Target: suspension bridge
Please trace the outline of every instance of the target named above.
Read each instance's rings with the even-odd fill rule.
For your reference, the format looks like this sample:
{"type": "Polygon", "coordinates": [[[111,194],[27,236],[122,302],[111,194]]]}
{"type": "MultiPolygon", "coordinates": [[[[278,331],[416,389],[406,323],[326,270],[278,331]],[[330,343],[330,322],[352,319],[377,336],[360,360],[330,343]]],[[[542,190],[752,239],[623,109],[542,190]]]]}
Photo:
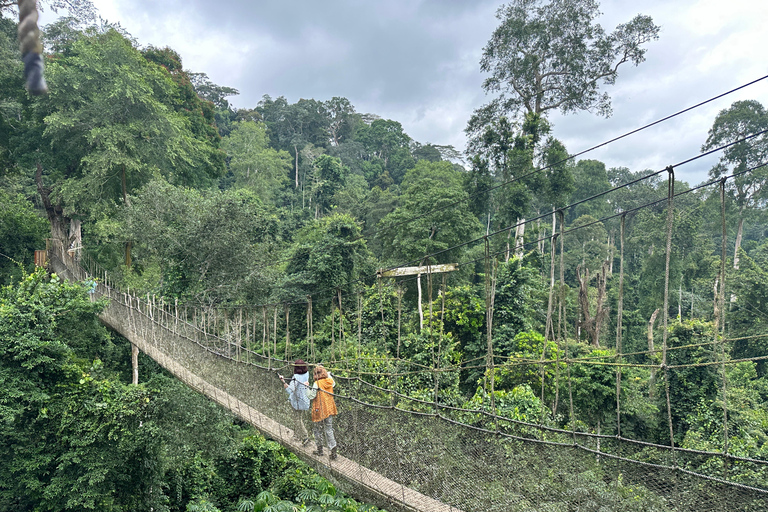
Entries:
{"type": "MultiPolygon", "coordinates": [[[[335,427],[341,456],[336,460],[311,454],[311,445],[304,447],[293,439],[290,407],[275,371],[286,367],[285,361],[257,352],[237,338],[218,335],[184,310],[156,303],[152,297],[141,298],[111,286],[109,276],[101,274],[93,298],[105,297],[110,300],[101,320],[190,387],[210,398],[288,449],[354,497],[391,511],[555,511],[578,510],[701,511],[768,510],[768,461],[734,456],[726,453],[699,451],[626,439],[619,436],[560,429],[518,421],[479,410],[468,410],[412,398],[387,387],[377,386],[357,376],[345,377],[339,371],[336,397],[339,413],[335,427]],[[745,475],[758,475],[745,484],[737,480],[745,475]]],[[[95,277],[66,252],[55,244],[49,250],[49,268],[63,278],[81,281],[95,277]]],[[[255,336],[256,325],[246,328],[245,336],[255,336]]]]}

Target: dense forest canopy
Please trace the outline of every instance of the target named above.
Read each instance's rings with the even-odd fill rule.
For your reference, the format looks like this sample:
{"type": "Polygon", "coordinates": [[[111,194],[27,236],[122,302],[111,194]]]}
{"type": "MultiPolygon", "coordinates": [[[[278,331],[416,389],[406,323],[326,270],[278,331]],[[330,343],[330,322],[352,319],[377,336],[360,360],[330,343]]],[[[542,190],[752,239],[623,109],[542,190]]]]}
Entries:
{"type": "MultiPolygon", "coordinates": [[[[0,459],[0,509],[233,510],[246,498],[264,507],[285,499],[366,508],[341,495],[296,460],[152,367],[139,387],[127,385],[128,344],[99,324],[96,315],[105,304],[89,301],[85,287],[34,271],[33,254],[51,238],[61,239],[76,254],[94,259],[121,286],[174,303],[211,309],[269,307],[286,312],[275,336],[284,351],[330,361],[367,356],[461,369],[437,386],[428,379],[406,378],[402,389],[413,396],[471,409],[492,407],[515,419],[659,443],[761,459],[768,457],[768,307],[766,183],[768,113],[758,101],[738,101],[714,118],[702,152],[726,146],[705,187],[674,180],[674,170],[609,168],[596,159],[572,159],[546,116],[552,111],[610,113],[609,91],[623,63],[642,64],[647,44],[660,33],[650,17],[639,15],[608,33],[594,22],[598,6],[593,0],[514,0],[497,12],[500,23],[483,52],[484,90],[498,95],[468,120],[469,151],[413,140],[398,121],[357,111],[350,98],[287,100],[266,95],[252,108],[234,109],[227,99],[238,92],[184,68],[181,57],[170,48],[142,47],[116,26],[85,26],[68,17],[45,29],[48,96],[33,100],[24,90],[14,21],[0,16],[0,285],[0,329],[4,355],[0,369],[0,444],[12,448],[13,457],[0,459]],[[581,366],[573,372],[572,413],[555,381],[563,357],[627,362],[621,378],[622,424],[617,421],[616,370],[608,366],[581,366]],[[384,279],[378,269],[458,263],[454,272],[384,279]],[[660,344],[673,349],[664,365],[699,363],[662,377],[650,367],[661,362],[660,344]],[[236,469],[256,464],[259,474],[248,480],[236,469]],[[194,432],[179,430],[181,424],[206,427],[194,432]],[[307,325],[307,304],[313,308],[314,324],[307,325]],[[356,347],[339,341],[354,334],[356,347]],[[716,357],[734,364],[708,365],[716,357]],[[25,438],[40,441],[24,449],[25,438]]],[[[766,487],[765,474],[743,474],[741,483],[766,487]]],[[[70,2],[86,10],[90,2],[70,2]]]]}

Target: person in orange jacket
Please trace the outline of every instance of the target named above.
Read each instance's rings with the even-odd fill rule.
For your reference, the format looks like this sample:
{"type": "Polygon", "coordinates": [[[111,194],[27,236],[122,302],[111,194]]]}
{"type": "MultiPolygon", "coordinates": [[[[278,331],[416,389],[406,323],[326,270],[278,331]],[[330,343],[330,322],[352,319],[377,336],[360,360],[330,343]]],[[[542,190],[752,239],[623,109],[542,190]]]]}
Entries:
{"type": "Polygon", "coordinates": [[[333,417],[337,415],[337,410],[333,394],[333,389],[335,382],[326,369],[321,365],[317,365],[314,370],[313,375],[313,391],[316,393],[311,406],[311,418],[313,422],[313,431],[317,448],[313,453],[316,455],[323,455],[323,433],[330,451],[330,460],[337,459],[337,444],[334,436],[333,425],[333,417]]]}

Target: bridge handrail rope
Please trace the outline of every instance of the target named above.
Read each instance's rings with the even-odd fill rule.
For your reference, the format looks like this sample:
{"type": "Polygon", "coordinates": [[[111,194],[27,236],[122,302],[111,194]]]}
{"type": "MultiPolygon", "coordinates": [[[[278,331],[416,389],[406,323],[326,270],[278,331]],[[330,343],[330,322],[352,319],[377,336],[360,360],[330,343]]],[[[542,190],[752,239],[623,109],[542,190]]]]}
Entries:
{"type": "MultiPolygon", "coordinates": [[[[350,382],[355,381],[381,392],[391,393],[401,399],[431,407],[436,405],[441,409],[465,413],[479,414],[496,420],[501,419],[514,424],[562,434],[571,434],[571,431],[499,416],[480,409],[466,409],[419,399],[364,381],[358,377],[350,378],[339,375],[334,375],[337,380],[350,382]]],[[[589,432],[576,432],[579,436],[591,438],[618,439],[631,443],[645,446],[710,456],[722,456],[722,453],[662,445],[610,435],[602,435],[589,432]]],[[[228,351],[219,349],[217,345],[204,344],[197,339],[181,335],[180,336],[197,345],[214,355],[243,364],[251,365],[263,370],[274,371],[289,367],[291,363],[279,360],[280,366],[266,366],[250,361],[240,361],[227,354],[228,351]]],[[[487,430],[467,423],[462,423],[442,415],[362,401],[354,397],[336,393],[337,397],[355,401],[366,406],[388,409],[392,408],[405,413],[438,417],[469,428],[486,431],[487,430]]],[[[120,303],[141,314],[157,325],[164,325],[159,319],[154,319],[157,309],[150,300],[145,301],[127,294],[121,295],[134,298],[120,303]]],[[[188,324],[193,330],[203,334],[207,338],[221,342],[222,346],[227,342],[218,336],[205,332],[196,326],[188,324]]],[[[679,368],[722,364],[722,360],[712,362],[682,365],[669,365],[668,368],[679,368]]],[[[768,465],[768,460],[763,460],[737,456],[728,454],[728,458],[768,465]]],[[[539,360],[530,359],[527,364],[538,364],[553,365],[552,361],[543,363],[539,360]]],[[[626,366],[661,367],[661,365],[617,365],[610,363],[603,363],[614,366],[626,366]]],[[[268,360],[267,356],[253,352],[258,357],[268,360]]],[[[501,432],[500,436],[518,438],[501,432]]],[[[118,300],[119,295],[115,296],[108,294],[113,300],[118,300]]],[[[534,441],[539,440],[528,438],[519,438],[534,441]]],[[[754,360],[754,359],[741,359],[737,361],[754,360]]],[[[768,356],[757,358],[761,360],[768,356]]]]}

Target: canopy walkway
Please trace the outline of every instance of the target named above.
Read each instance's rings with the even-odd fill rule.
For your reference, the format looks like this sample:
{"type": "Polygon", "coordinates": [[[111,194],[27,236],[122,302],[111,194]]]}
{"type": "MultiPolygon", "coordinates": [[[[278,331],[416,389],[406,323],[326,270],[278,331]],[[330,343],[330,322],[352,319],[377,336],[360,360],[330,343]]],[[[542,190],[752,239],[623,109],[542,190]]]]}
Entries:
{"type": "MultiPolygon", "coordinates": [[[[220,404],[270,438],[276,440],[355,497],[391,511],[581,511],[585,510],[692,511],[768,510],[768,462],[718,453],[682,449],[612,436],[561,429],[517,421],[480,410],[468,410],[409,397],[393,387],[372,384],[359,376],[346,378],[338,371],[336,397],[339,413],[335,430],[341,456],[336,460],[314,456],[311,451],[292,440],[290,405],[274,370],[284,368],[285,362],[254,351],[237,339],[208,332],[186,312],[106,286],[110,279],[103,275],[94,291],[93,298],[108,297],[110,302],[101,319],[186,384],[220,404]],[[750,474],[749,486],[736,479],[750,474]],[[700,468],[711,468],[706,475],[700,468]]],[[[66,279],[83,280],[93,276],[62,250],[50,250],[50,269],[66,279]]]]}

